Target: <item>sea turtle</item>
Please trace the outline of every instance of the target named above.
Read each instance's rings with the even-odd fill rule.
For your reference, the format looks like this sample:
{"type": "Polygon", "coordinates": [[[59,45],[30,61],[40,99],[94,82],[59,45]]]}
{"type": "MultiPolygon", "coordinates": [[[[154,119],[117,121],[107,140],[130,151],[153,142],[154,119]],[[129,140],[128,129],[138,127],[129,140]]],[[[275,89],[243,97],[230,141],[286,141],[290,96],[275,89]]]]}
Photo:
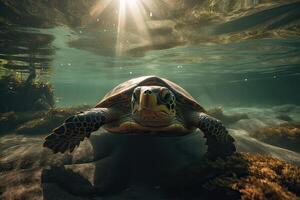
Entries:
{"type": "Polygon", "coordinates": [[[206,144],[208,145],[207,156],[211,157],[226,156],[231,155],[236,149],[234,144],[234,140],[228,133],[224,125],[218,120],[208,115],[203,107],[185,90],[176,84],[166,79],[155,76],[144,76],[132,79],[118,85],[108,93],[104,97],[94,108],[77,114],[66,119],[62,125],[53,130],[53,132],[45,138],[44,146],[52,149],[54,153],[60,152],[63,153],[68,150],[72,153],[76,146],[93,132],[102,127],[109,132],[119,134],[162,135],[166,135],[170,136],[177,135],[186,135],[198,128],[204,133],[204,137],[207,139],[206,144]]]}

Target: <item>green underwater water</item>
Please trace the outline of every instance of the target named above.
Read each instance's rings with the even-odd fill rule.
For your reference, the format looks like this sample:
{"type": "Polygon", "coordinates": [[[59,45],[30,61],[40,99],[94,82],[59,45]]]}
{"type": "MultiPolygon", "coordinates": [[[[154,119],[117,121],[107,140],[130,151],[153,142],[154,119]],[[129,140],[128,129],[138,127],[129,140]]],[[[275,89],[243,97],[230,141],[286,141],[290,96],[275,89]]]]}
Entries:
{"type": "MultiPolygon", "coordinates": [[[[300,195],[300,56],[300,1],[267,0],[263,1],[249,0],[230,0],[226,1],[204,0],[106,0],[38,1],[0,0],[0,199],[100,199],[104,200],[135,199],[286,199],[298,199],[300,195]],[[119,84],[130,79],[148,75],[155,75],[171,80],[186,89],[206,110],[208,115],[220,120],[234,140],[237,153],[225,158],[209,159],[205,156],[209,148],[223,148],[209,142],[200,129],[183,136],[174,135],[170,131],[167,135],[115,134],[100,128],[82,140],[72,153],[55,153],[45,145],[49,134],[66,132],[60,125],[72,116],[89,109],[103,98],[112,89],[119,84]],[[145,16],[134,16],[141,11],[130,6],[138,2],[145,7],[145,16]],[[151,3],[159,3],[152,8],[151,3]]],[[[56,145],[61,146],[61,141],[53,140],[56,145]]]]}
{"type": "Polygon", "coordinates": [[[99,44],[89,48],[71,47],[67,44],[71,41],[89,37],[104,38],[111,34],[115,34],[113,31],[109,34],[100,31],[91,36],[83,30],[71,31],[63,27],[58,27],[53,29],[37,30],[54,36],[53,44],[55,51],[53,57],[52,68],[49,74],[49,80],[53,84],[58,106],[70,106],[84,104],[94,104],[98,101],[111,89],[119,83],[138,76],[155,75],[169,79],[180,85],[192,94],[203,106],[212,107],[217,105],[226,106],[261,106],[288,104],[300,104],[300,95],[297,88],[300,83],[300,39],[296,38],[286,39],[261,39],[225,44],[215,44],[211,43],[187,46],[181,46],[168,49],[148,51],[142,56],[127,55],[116,57],[113,50],[99,44]]]}
{"type": "MultiPolygon", "coordinates": [[[[108,92],[115,86],[131,78],[148,75],[157,75],[168,79],[180,85],[185,89],[206,108],[215,108],[219,106],[224,108],[221,117],[229,132],[234,138],[238,152],[248,152],[267,155],[300,165],[300,154],[298,148],[292,149],[290,143],[294,144],[293,138],[288,144],[279,145],[253,137],[252,133],[267,127],[273,127],[290,122],[292,126],[299,127],[300,113],[300,96],[298,87],[300,83],[300,38],[280,39],[260,39],[224,44],[204,43],[196,45],[188,45],[159,50],[141,52],[137,55],[128,55],[116,56],[114,39],[116,35],[115,31],[98,31],[88,32],[84,29],[72,30],[65,27],[58,27],[49,29],[16,28],[16,32],[21,35],[15,46],[2,50],[0,58],[5,58],[11,54],[11,59],[24,59],[28,54],[21,51],[30,49],[34,54],[29,62],[34,62],[37,69],[37,79],[52,84],[54,91],[55,107],[66,108],[85,104],[94,105],[108,92]],[[24,44],[23,33],[29,34],[33,37],[24,44]],[[246,118],[236,114],[246,114],[246,118]],[[18,48],[18,53],[12,51],[18,48]],[[43,37],[48,38],[45,43],[43,37]],[[28,49],[23,45],[29,45],[28,49]]],[[[85,140],[83,145],[75,150],[74,154],[54,154],[42,146],[44,135],[29,133],[31,131],[50,130],[51,120],[55,123],[60,122],[65,115],[62,110],[57,116],[46,113],[47,117],[40,120],[38,116],[28,123],[16,127],[16,133],[3,135],[0,139],[0,160],[7,162],[3,166],[11,166],[22,169],[23,165],[36,166],[61,164],[67,166],[81,167],[95,164],[95,178],[99,178],[94,184],[118,183],[126,182],[128,188],[123,188],[123,193],[115,192],[102,199],[165,199],[156,183],[160,175],[190,164],[197,160],[201,160],[206,150],[205,141],[201,134],[191,134],[181,137],[128,137],[123,135],[103,134],[102,130],[93,134],[89,140],[85,140]],[[43,120],[48,122],[39,124],[43,120]]],[[[55,194],[44,177],[48,169],[44,170],[40,174],[41,180],[38,184],[43,190],[43,196],[50,200],[55,194]]],[[[62,177],[63,185],[66,179],[58,174],[59,170],[54,167],[54,179],[49,182],[62,177]]],[[[26,66],[23,70],[20,65],[16,71],[24,74],[28,73],[26,66]]],[[[75,184],[70,193],[77,191],[77,182],[70,181],[70,185],[75,184]]],[[[5,73],[9,73],[15,70],[0,69],[5,73]]],[[[84,173],[91,173],[88,169],[84,173]]]]}

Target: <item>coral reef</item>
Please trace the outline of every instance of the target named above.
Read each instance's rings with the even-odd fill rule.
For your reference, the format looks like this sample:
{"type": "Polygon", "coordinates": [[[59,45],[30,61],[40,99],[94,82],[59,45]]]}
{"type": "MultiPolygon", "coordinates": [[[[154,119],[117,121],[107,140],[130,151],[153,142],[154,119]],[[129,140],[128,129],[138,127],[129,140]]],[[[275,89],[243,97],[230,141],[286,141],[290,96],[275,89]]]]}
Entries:
{"type": "Polygon", "coordinates": [[[1,96],[0,105],[0,112],[19,111],[25,111],[44,110],[53,107],[54,103],[54,98],[52,86],[48,84],[41,82],[33,81],[31,77],[24,81],[19,79],[13,75],[9,75],[7,76],[3,76],[0,80],[0,92],[1,96]]]}
{"type": "Polygon", "coordinates": [[[257,199],[261,200],[266,199],[299,199],[300,191],[300,167],[282,161],[277,159],[260,155],[255,155],[243,153],[238,153],[224,160],[220,159],[213,161],[204,161],[187,166],[186,168],[179,171],[176,175],[172,174],[165,182],[163,187],[168,191],[168,194],[177,199],[200,199],[257,199]]]}
{"type": "Polygon", "coordinates": [[[264,142],[275,145],[285,148],[300,152],[300,145],[299,147],[300,141],[300,123],[294,122],[286,122],[273,127],[269,127],[256,130],[256,131],[251,133],[251,137],[252,136],[264,142]]]}

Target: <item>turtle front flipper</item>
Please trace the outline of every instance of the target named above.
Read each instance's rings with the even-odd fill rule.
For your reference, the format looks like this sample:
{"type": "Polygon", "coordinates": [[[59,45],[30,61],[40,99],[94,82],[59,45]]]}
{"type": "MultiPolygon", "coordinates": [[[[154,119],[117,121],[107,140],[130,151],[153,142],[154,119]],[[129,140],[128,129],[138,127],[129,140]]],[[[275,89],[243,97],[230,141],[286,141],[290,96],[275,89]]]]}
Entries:
{"type": "Polygon", "coordinates": [[[52,149],[55,154],[59,152],[63,153],[68,150],[73,153],[74,148],[79,145],[81,141],[83,141],[85,137],[89,137],[91,133],[97,130],[105,123],[109,120],[111,120],[111,116],[108,109],[100,108],[96,108],[77,114],[66,119],[62,125],[53,130],[51,134],[46,137],[43,146],[52,149]]]}
{"type": "Polygon", "coordinates": [[[206,143],[208,147],[207,151],[207,155],[209,158],[224,157],[228,156],[232,154],[236,151],[236,148],[234,144],[234,140],[233,138],[228,132],[224,125],[218,120],[204,113],[201,113],[197,115],[197,127],[204,133],[204,137],[207,139],[206,143]]]}

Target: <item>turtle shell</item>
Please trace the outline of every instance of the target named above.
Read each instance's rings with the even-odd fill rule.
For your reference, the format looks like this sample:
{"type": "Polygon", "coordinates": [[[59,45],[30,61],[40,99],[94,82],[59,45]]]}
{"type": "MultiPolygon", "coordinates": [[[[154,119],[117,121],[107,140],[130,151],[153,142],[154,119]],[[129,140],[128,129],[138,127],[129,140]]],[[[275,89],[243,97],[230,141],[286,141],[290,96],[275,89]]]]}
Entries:
{"type": "Polygon", "coordinates": [[[175,94],[177,103],[178,103],[184,106],[190,107],[196,111],[205,112],[205,110],[188,92],[178,85],[173,82],[166,79],[155,76],[143,76],[137,78],[131,79],[118,85],[104,96],[103,99],[94,107],[111,107],[114,105],[119,104],[126,103],[126,105],[130,105],[131,95],[134,89],[139,86],[161,86],[166,87],[169,89],[175,94]]]}

